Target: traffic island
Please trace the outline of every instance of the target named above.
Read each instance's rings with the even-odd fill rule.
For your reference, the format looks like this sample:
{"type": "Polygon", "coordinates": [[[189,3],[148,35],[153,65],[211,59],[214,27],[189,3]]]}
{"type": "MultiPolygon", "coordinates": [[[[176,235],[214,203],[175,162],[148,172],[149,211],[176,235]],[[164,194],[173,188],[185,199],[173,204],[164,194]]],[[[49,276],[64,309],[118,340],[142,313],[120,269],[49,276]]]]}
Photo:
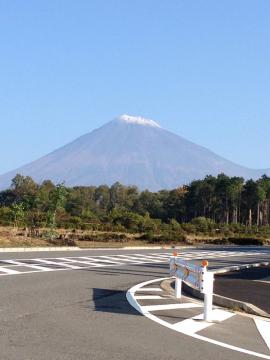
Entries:
{"type": "MultiPolygon", "coordinates": [[[[232,271],[230,269],[220,270],[221,273],[214,272],[215,276],[213,300],[213,304],[223,307],[238,311],[243,311],[250,314],[270,318],[270,305],[269,301],[270,293],[270,282],[262,280],[265,279],[270,278],[270,267],[265,265],[253,267],[249,264],[248,268],[243,268],[232,271]]],[[[202,293],[183,280],[182,288],[183,292],[194,297],[203,300],[204,296],[202,293]]],[[[173,295],[175,294],[175,279],[169,279],[162,282],[161,287],[166,291],[173,295]]]]}

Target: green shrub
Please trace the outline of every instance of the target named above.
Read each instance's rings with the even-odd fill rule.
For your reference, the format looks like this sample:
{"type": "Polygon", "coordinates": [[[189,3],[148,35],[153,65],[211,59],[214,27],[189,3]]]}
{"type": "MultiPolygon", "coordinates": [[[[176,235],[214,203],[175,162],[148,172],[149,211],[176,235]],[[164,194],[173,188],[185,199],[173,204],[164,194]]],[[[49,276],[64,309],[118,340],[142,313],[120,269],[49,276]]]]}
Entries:
{"type": "Polygon", "coordinates": [[[214,229],[216,226],[215,222],[211,219],[203,217],[197,217],[192,220],[191,223],[195,227],[195,231],[198,232],[207,233],[214,229]]]}

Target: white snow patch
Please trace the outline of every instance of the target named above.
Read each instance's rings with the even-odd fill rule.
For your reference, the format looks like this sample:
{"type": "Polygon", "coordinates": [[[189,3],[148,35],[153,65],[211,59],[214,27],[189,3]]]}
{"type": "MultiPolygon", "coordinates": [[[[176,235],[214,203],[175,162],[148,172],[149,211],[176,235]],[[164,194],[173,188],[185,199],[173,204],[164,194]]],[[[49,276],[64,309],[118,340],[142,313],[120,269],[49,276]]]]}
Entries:
{"type": "Polygon", "coordinates": [[[117,118],[117,119],[124,122],[136,124],[140,125],[156,127],[160,128],[160,125],[154,121],[150,119],[148,119],[138,116],[132,116],[125,114],[122,115],[117,118]]]}

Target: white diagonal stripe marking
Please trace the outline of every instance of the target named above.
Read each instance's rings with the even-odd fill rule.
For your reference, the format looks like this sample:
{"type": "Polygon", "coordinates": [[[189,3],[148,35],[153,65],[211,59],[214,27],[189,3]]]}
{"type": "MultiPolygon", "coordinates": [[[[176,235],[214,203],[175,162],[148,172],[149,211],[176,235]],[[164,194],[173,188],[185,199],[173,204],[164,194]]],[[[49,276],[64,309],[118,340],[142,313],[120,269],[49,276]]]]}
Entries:
{"type": "Polygon", "coordinates": [[[149,299],[149,300],[153,299],[151,300],[160,299],[164,299],[163,297],[156,295],[139,295],[134,297],[136,298],[134,299],[141,300],[145,300],[149,299]]]}
{"type": "Polygon", "coordinates": [[[141,307],[143,312],[150,312],[166,310],[179,309],[183,309],[192,308],[201,307],[203,306],[198,304],[192,303],[184,303],[180,304],[175,303],[177,304],[173,304],[155,305],[143,306],[141,307]]]}
{"type": "MultiPolygon", "coordinates": [[[[173,325],[174,330],[187,334],[194,334],[208,327],[213,325],[214,323],[203,321],[204,315],[205,314],[200,314],[200,315],[193,317],[193,318],[182,321],[173,325]]],[[[214,311],[213,309],[211,316],[212,320],[219,321],[224,321],[230,318],[236,314],[230,312],[219,309],[215,309],[214,311]]]]}
{"type": "Polygon", "coordinates": [[[262,337],[269,349],[270,351],[270,321],[267,321],[259,319],[254,319],[256,326],[258,330],[262,337]]]}
{"type": "Polygon", "coordinates": [[[160,288],[140,288],[142,289],[138,289],[137,292],[162,292],[162,289],[160,288]]]}
{"type": "MultiPolygon", "coordinates": [[[[11,274],[9,275],[14,274],[14,275],[17,274],[21,273],[15,270],[3,267],[1,267],[0,270],[0,272],[4,272],[6,274],[11,274]]],[[[1,275],[3,275],[2,273],[1,275]]]]}
{"type": "MultiPolygon", "coordinates": [[[[101,258],[96,258],[86,257],[82,257],[82,258],[90,261],[95,263],[99,263],[112,264],[120,265],[121,263],[114,261],[101,258]]],[[[105,266],[107,265],[101,264],[99,264],[105,266]]]]}
{"type": "Polygon", "coordinates": [[[66,263],[60,262],[55,262],[47,260],[41,259],[35,259],[43,263],[47,263],[46,264],[55,266],[56,265],[60,267],[64,267],[72,269],[81,269],[81,267],[72,265],[66,263]]]}
{"type": "Polygon", "coordinates": [[[17,261],[12,260],[8,260],[9,263],[20,266],[32,268],[40,271],[52,271],[55,269],[52,269],[44,267],[38,265],[25,263],[17,261]]]}

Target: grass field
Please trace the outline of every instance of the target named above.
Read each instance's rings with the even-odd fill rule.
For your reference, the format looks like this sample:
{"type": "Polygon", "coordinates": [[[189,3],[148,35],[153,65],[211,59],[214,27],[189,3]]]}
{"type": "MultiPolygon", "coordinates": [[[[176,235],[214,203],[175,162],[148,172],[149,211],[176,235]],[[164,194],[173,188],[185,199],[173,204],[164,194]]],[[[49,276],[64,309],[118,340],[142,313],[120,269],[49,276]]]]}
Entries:
{"type": "Polygon", "coordinates": [[[147,245],[146,241],[140,240],[138,238],[141,234],[117,233],[90,231],[84,231],[76,230],[76,233],[62,229],[58,229],[57,232],[62,239],[51,240],[45,235],[48,229],[41,229],[40,236],[32,236],[24,229],[18,229],[11,227],[0,227],[0,248],[17,247],[41,247],[64,246],[77,246],[83,248],[109,247],[134,246],[140,246],[147,245]],[[100,239],[105,239],[101,241],[100,239]]]}
{"type": "Polygon", "coordinates": [[[226,238],[223,234],[212,236],[201,234],[186,234],[184,242],[182,237],[176,238],[172,241],[157,241],[157,237],[154,241],[142,239],[142,234],[138,233],[99,231],[58,229],[51,234],[49,229],[39,229],[38,233],[33,234],[27,229],[20,229],[12,227],[2,227],[0,229],[0,248],[19,247],[42,247],[65,246],[74,246],[82,248],[100,248],[134,246],[160,246],[197,245],[197,246],[206,244],[211,245],[228,245],[232,244],[239,245],[270,245],[270,240],[265,238],[259,239],[253,237],[245,238],[235,236],[226,238]]]}

